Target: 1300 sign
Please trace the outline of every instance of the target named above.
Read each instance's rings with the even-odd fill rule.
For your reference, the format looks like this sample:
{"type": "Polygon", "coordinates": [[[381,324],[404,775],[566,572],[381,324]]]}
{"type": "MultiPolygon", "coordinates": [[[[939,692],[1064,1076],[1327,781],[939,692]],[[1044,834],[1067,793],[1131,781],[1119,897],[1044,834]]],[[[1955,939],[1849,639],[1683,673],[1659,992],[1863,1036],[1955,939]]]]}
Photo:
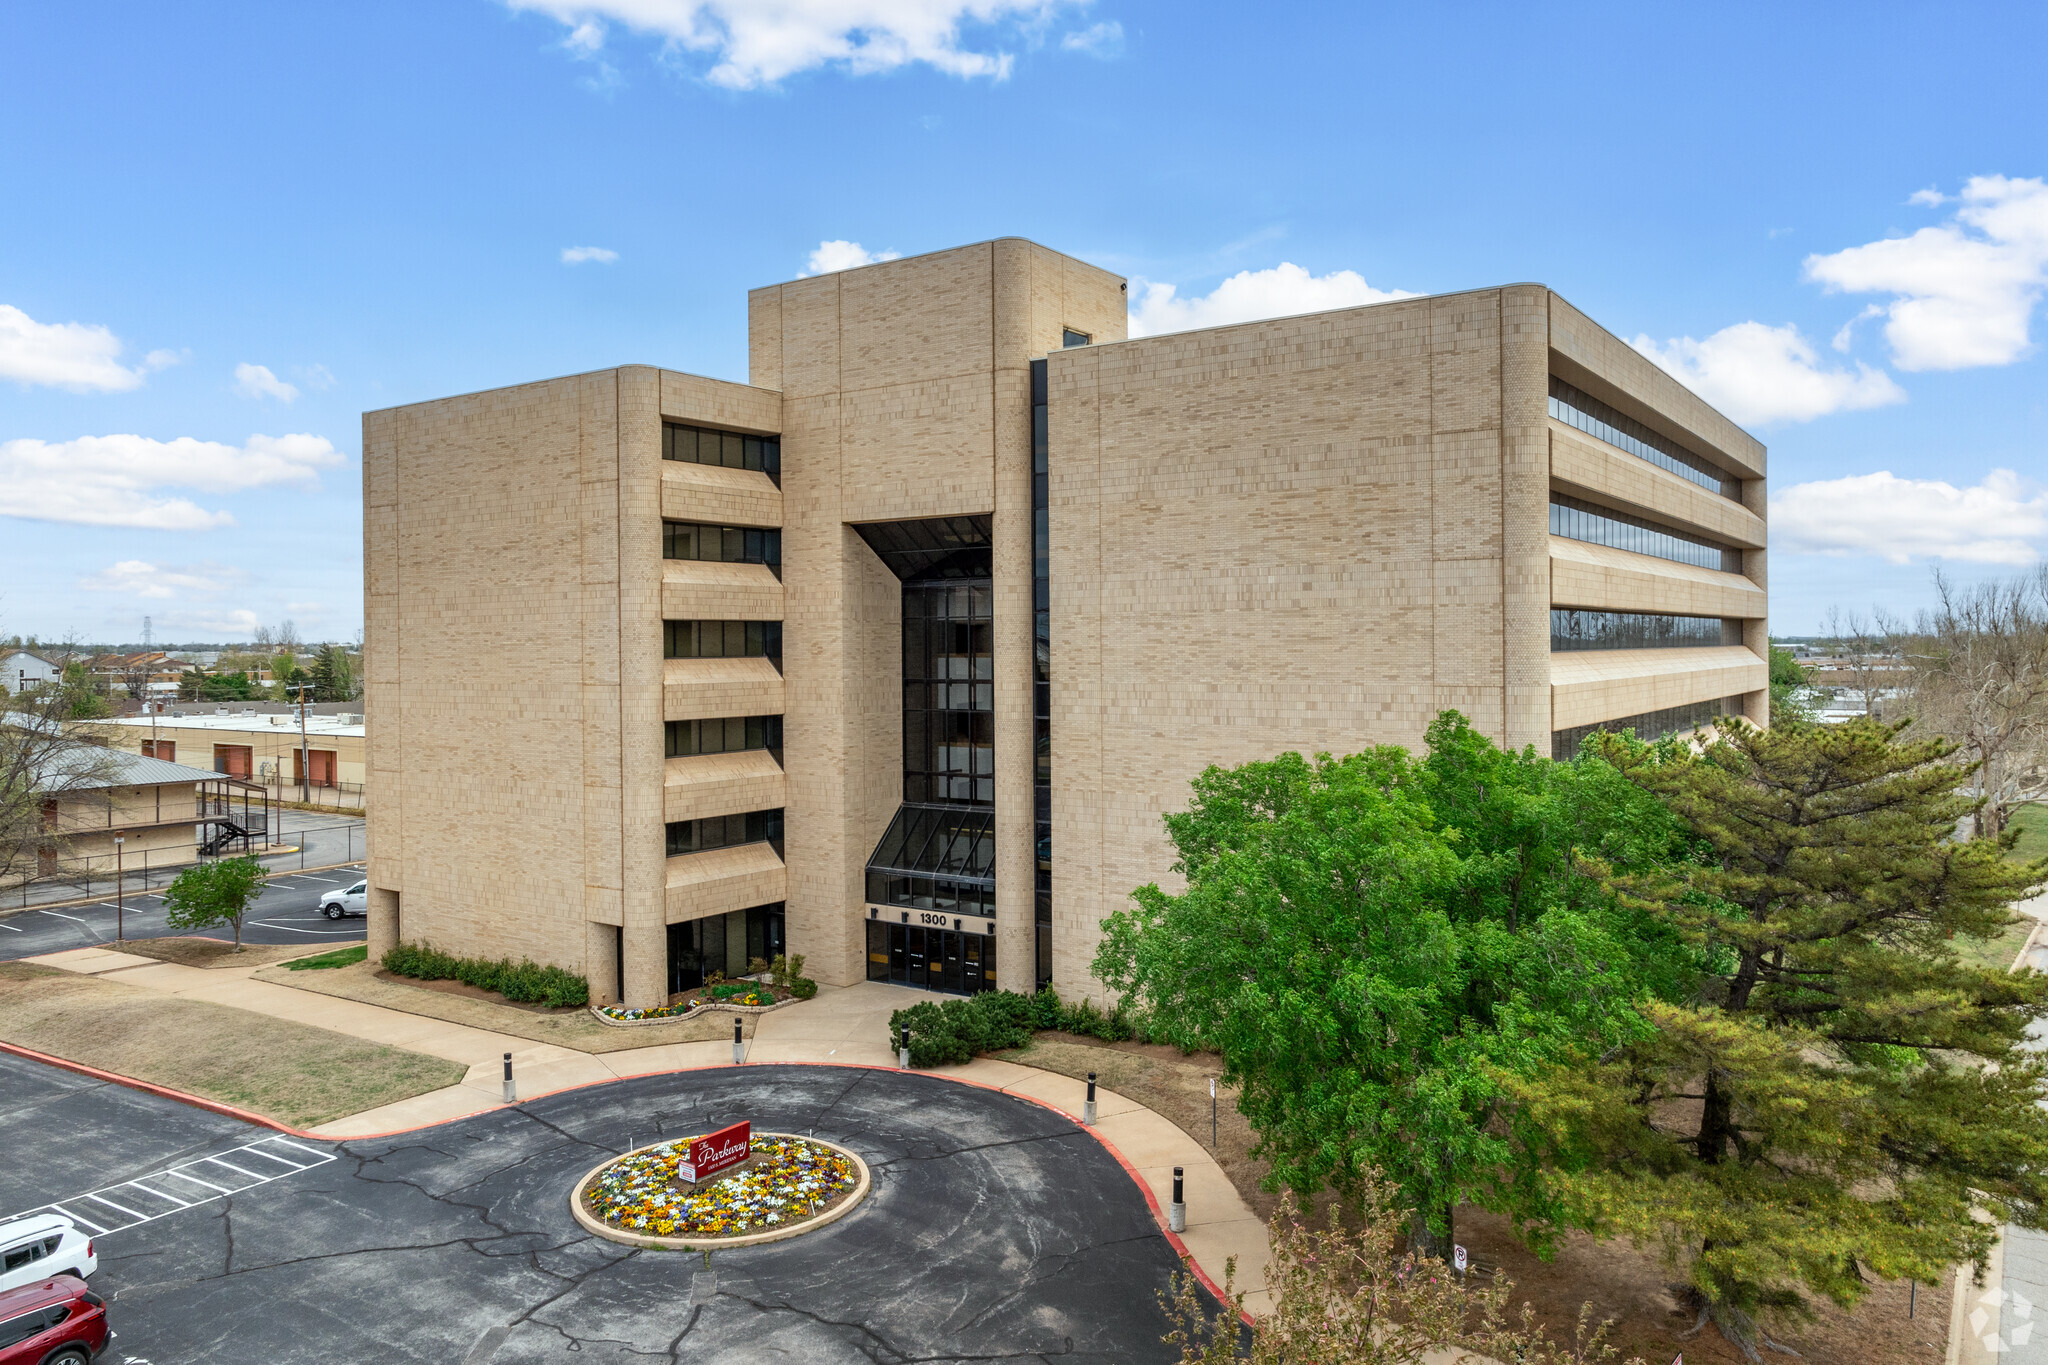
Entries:
{"type": "Polygon", "coordinates": [[[946,914],[930,911],[917,911],[919,923],[929,926],[947,928],[952,927],[952,918],[946,914]]]}

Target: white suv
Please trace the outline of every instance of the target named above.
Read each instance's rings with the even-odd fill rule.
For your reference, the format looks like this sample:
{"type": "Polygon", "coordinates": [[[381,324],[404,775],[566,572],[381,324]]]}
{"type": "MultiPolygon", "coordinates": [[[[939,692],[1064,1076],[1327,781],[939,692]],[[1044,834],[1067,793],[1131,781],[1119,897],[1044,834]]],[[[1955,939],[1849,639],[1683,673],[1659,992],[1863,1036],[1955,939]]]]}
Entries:
{"type": "Polygon", "coordinates": [[[328,918],[337,920],[346,915],[366,915],[367,883],[365,879],[344,890],[330,893],[322,900],[320,909],[328,918]]]}
{"type": "Polygon", "coordinates": [[[0,1292],[64,1273],[87,1278],[98,1269],[92,1240],[70,1220],[53,1213],[22,1218],[0,1225],[0,1292]]]}

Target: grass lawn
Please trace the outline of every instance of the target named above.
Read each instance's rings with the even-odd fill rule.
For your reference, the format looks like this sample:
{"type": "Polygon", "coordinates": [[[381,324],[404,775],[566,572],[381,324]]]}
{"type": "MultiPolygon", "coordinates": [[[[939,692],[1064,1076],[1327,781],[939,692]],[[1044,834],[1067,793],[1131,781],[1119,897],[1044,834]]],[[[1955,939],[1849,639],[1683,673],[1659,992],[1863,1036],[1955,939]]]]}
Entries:
{"type": "Polygon", "coordinates": [[[2009,817],[2009,827],[2019,830],[2019,838],[2010,856],[2023,862],[2048,855],[2048,805],[2028,804],[2015,809],[2009,817]]]}
{"type": "Polygon", "coordinates": [[[310,1126],[460,1082],[467,1068],[449,1060],[362,1041],[321,1028],[26,963],[0,963],[0,1038],[26,1048],[258,1112],[296,1126],[310,1126]]]}
{"type": "MultiPolygon", "coordinates": [[[[289,967],[271,967],[254,974],[255,979],[593,1053],[599,1053],[682,1042],[731,1040],[733,1016],[717,1013],[673,1023],[624,1028],[602,1025],[585,1009],[540,1010],[507,1003],[499,996],[454,982],[424,982],[391,976],[373,962],[360,961],[329,970],[295,971],[289,967]]],[[[752,1037],[754,1018],[745,1017],[744,1035],[752,1037]]]]}
{"type": "Polygon", "coordinates": [[[287,969],[293,971],[334,969],[364,962],[367,957],[367,944],[359,944],[308,957],[297,958],[285,964],[287,969]]]}

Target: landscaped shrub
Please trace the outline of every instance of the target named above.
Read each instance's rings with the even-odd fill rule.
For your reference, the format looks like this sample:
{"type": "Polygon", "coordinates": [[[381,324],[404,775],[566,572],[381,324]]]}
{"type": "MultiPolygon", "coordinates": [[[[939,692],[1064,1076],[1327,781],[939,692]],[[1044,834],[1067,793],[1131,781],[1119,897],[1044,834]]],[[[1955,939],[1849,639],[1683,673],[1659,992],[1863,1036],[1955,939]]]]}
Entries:
{"type": "Polygon", "coordinates": [[[1067,1007],[1049,985],[1031,996],[1005,991],[986,992],[951,1000],[923,1002],[892,1013],[889,1026],[890,1048],[895,1051],[903,1025],[910,1026],[911,1065],[921,1067],[964,1062],[979,1054],[1023,1046],[1035,1031],[1055,1029],[1119,1042],[1137,1036],[1137,1030],[1119,1007],[1106,1014],[1088,1002],[1067,1007]]]}
{"type": "Polygon", "coordinates": [[[508,1000],[523,1003],[538,1003],[553,1007],[586,1006],[589,997],[586,979],[558,967],[539,965],[527,959],[515,964],[509,959],[460,958],[422,944],[399,944],[382,957],[383,968],[393,974],[423,980],[454,980],[503,995],[508,1000]]]}

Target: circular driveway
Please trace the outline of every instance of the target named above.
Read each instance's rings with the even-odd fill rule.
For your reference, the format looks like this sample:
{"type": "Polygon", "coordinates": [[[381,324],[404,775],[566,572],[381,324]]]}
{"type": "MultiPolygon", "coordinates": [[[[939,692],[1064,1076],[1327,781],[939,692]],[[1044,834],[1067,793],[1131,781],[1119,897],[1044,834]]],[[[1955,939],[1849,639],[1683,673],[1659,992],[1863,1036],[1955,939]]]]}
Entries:
{"type": "Polygon", "coordinates": [[[1055,1358],[1171,1361],[1157,1296],[1179,1264],[1133,1180],[1100,1143],[1061,1115],[1010,1096],[929,1076],[855,1068],[763,1065],[668,1074],[578,1090],[402,1136],[327,1144],[338,1160],[103,1238],[97,1289],[111,1300],[120,1358],[154,1362],[410,1360],[480,1364],[536,1361],[934,1361],[1055,1358]],[[815,1135],[857,1150],[872,1170],[873,1193],[840,1222],[787,1242],[700,1254],[629,1249],[585,1234],[567,1208],[573,1182],[606,1154],[746,1118],[762,1128],[815,1135]]]}

